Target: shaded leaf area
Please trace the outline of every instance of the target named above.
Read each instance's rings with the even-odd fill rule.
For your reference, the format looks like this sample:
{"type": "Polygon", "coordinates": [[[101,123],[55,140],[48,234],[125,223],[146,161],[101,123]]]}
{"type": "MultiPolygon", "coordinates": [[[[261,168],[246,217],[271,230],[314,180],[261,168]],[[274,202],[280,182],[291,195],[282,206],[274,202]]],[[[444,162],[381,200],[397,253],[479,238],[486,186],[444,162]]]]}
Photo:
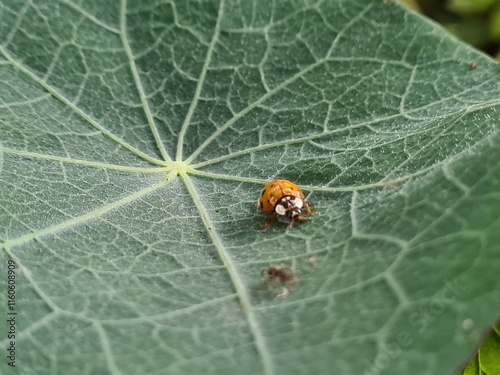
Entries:
{"type": "MultiPolygon", "coordinates": [[[[500,251],[500,158],[498,66],[426,20],[391,3],[380,1],[288,1],[123,2],[32,2],[4,1],[0,6],[0,256],[2,266],[11,258],[16,262],[17,368],[22,374],[153,374],[157,373],[262,374],[450,374],[470,355],[480,336],[498,313],[500,251]],[[289,230],[281,222],[263,231],[257,229],[265,217],[254,206],[264,182],[275,177],[288,178],[303,186],[308,200],[320,214],[289,230]],[[290,266],[299,280],[299,287],[283,299],[261,279],[261,270],[275,263],[290,266]],[[474,332],[463,329],[465,321],[474,323],[474,332]],[[472,60],[479,68],[469,70],[472,60]]],[[[3,327],[0,340],[3,350],[10,346],[3,327]]]]}

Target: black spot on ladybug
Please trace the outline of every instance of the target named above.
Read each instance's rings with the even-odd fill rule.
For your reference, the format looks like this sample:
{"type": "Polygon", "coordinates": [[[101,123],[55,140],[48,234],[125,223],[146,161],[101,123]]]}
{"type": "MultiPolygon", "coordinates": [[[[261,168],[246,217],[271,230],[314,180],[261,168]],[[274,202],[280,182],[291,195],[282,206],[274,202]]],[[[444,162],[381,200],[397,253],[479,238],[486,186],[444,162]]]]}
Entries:
{"type": "Polygon", "coordinates": [[[261,200],[259,204],[260,204],[260,208],[262,211],[263,207],[263,203],[261,200]]]}
{"type": "Polygon", "coordinates": [[[263,189],[261,193],[261,196],[264,196],[265,190],[263,189]]]}

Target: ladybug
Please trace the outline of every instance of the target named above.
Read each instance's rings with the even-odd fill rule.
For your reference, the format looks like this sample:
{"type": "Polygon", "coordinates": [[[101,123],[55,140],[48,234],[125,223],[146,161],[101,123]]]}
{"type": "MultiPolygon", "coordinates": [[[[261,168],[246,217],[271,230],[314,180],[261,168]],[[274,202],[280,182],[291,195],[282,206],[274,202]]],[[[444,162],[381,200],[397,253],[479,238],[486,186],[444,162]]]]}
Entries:
{"type": "Polygon", "coordinates": [[[284,218],[289,221],[289,227],[292,227],[295,222],[304,221],[308,218],[303,215],[301,210],[305,209],[308,215],[314,215],[318,212],[311,211],[308,204],[304,201],[305,197],[299,186],[289,180],[281,179],[277,179],[267,184],[263,189],[259,197],[258,206],[263,212],[268,213],[268,217],[265,222],[261,224],[261,229],[273,224],[277,217],[284,218]]]}

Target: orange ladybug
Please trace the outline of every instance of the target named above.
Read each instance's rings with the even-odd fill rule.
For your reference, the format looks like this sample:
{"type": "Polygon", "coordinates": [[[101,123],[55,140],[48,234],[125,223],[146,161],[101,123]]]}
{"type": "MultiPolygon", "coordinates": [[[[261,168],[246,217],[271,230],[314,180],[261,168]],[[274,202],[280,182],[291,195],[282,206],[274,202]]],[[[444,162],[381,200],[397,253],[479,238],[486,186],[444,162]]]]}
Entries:
{"type": "Polygon", "coordinates": [[[289,221],[289,227],[292,227],[295,222],[304,221],[308,218],[303,215],[301,210],[305,209],[308,215],[314,215],[318,212],[311,211],[308,204],[304,201],[305,197],[299,186],[289,180],[281,179],[269,182],[263,189],[259,197],[258,206],[262,211],[269,214],[267,220],[260,226],[263,228],[272,225],[278,217],[284,218],[289,221]]]}

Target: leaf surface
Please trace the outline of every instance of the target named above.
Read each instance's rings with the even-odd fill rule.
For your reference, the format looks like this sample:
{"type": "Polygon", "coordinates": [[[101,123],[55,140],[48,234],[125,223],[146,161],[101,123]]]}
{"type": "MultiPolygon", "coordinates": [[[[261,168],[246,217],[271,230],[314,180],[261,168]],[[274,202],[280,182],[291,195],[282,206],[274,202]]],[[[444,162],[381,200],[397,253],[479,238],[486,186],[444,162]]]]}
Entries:
{"type": "MultiPolygon", "coordinates": [[[[498,315],[500,251],[500,199],[499,68],[491,59],[452,38],[437,25],[385,1],[151,1],[72,1],[28,2],[9,0],[0,3],[0,256],[5,275],[9,259],[16,263],[16,371],[23,374],[384,374],[450,375],[471,354],[480,334],[498,315]],[[319,214],[289,230],[283,222],[262,231],[257,227],[266,218],[253,207],[265,182],[278,177],[298,182],[319,214]],[[266,288],[260,276],[263,268],[282,263],[292,267],[301,285],[284,299],[275,297],[280,288],[266,288]],[[475,323],[473,333],[461,328],[465,320],[475,323]]],[[[0,337],[3,354],[10,345],[5,329],[0,337]]],[[[1,304],[7,306],[7,293],[1,293],[1,304]]],[[[0,281],[7,291],[7,276],[0,281]]]]}

